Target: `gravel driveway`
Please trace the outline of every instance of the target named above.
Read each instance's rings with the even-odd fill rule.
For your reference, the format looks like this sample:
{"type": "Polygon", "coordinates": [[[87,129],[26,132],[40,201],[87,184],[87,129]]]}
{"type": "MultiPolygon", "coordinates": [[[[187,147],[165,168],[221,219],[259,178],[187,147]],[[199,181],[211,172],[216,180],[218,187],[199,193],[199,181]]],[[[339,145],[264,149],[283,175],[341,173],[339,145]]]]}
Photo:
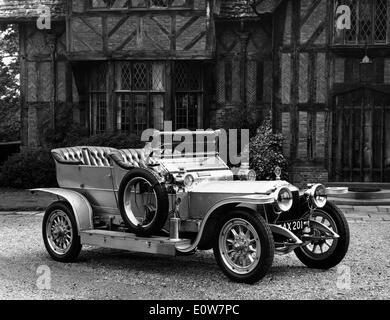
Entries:
{"type": "Polygon", "coordinates": [[[281,257],[277,255],[269,274],[260,282],[255,285],[246,285],[229,282],[219,269],[211,251],[198,253],[194,256],[171,258],[132,253],[114,250],[88,247],[83,249],[78,263],[70,264],[61,264],[51,260],[45,250],[41,237],[41,227],[42,215],[11,215],[0,215],[0,299],[228,299],[390,299],[390,222],[367,221],[350,223],[351,233],[351,244],[349,252],[342,264],[350,269],[351,289],[338,288],[338,268],[326,271],[311,270],[303,266],[293,254],[281,257]],[[37,290],[38,267],[43,265],[49,266],[51,278],[50,290],[37,290]]]}

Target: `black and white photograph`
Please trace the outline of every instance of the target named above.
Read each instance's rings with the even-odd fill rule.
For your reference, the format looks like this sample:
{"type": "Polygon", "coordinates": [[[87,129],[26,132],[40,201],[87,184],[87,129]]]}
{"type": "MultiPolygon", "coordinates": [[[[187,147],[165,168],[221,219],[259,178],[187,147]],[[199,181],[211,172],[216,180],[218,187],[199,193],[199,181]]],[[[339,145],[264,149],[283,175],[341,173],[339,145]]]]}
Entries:
{"type": "Polygon", "coordinates": [[[317,301],[390,300],[390,0],[0,0],[0,300],[88,301],[93,300],[127,300],[143,302],[143,318],[199,318],[218,315],[226,319],[244,316],[243,302],[313,300],[317,301]]]}

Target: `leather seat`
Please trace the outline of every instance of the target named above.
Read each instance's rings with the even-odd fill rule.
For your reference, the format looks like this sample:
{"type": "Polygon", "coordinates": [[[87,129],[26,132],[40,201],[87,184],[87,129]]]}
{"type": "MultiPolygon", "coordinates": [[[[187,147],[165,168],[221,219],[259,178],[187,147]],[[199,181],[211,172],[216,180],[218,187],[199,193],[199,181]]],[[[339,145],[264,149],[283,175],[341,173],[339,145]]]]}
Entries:
{"type": "Polygon", "coordinates": [[[104,147],[96,147],[78,146],[76,147],[72,147],[55,149],[51,152],[55,160],[60,163],[65,164],[73,164],[86,165],[106,167],[110,166],[110,160],[109,155],[116,149],[104,147]]]}
{"type": "Polygon", "coordinates": [[[143,149],[123,149],[119,150],[116,150],[118,151],[112,153],[112,157],[116,154],[117,154],[121,157],[118,159],[127,165],[133,167],[143,167],[147,165],[147,158],[145,153],[143,149]]]}
{"type": "Polygon", "coordinates": [[[52,150],[53,157],[58,163],[65,164],[98,166],[99,167],[108,167],[112,164],[112,160],[120,166],[127,169],[138,167],[143,167],[145,168],[151,165],[157,165],[158,161],[149,156],[150,152],[149,148],[139,149],[121,149],[121,150],[105,147],[98,147],[76,146],[78,147],[61,148],[52,150]]]}

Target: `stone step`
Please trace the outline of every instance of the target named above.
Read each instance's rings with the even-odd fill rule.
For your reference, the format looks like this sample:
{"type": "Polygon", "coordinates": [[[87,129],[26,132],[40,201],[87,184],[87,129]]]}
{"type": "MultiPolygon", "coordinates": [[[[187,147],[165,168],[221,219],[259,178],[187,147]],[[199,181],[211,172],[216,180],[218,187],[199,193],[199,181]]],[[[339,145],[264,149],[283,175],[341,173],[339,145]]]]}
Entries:
{"type": "Polygon", "coordinates": [[[361,206],[389,206],[390,204],[390,198],[386,199],[360,199],[342,198],[338,198],[331,196],[333,197],[328,197],[328,200],[336,204],[337,205],[342,205],[361,206]]]}
{"type": "Polygon", "coordinates": [[[336,194],[332,194],[331,198],[343,199],[364,200],[389,200],[390,202],[390,190],[382,190],[378,192],[353,192],[349,191],[348,193],[336,194]]]}
{"type": "Polygon", "coordinates": [[[330,182],[326,183],[327,188],[328,187],[367,187],[378,188],[386,190],[390,190],[390,183],[370,182],[330,182]]]}

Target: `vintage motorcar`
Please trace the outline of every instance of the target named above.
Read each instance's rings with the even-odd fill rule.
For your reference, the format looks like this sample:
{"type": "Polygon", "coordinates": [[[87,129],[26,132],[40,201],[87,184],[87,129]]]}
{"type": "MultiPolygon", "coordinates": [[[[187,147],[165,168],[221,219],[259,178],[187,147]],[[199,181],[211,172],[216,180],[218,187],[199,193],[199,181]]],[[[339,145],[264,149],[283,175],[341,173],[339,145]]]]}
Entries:
{"type": "MultiPolygon", "coordinates": [[[[232,171],[219,155],[218,150],[192,153],[166,152],[165,144],[159,144],[157,148],[148,146],[142,149],[117,149],[102,147],[71,147],[52,150],[59,188],[31,190],[56,194],[60,199],[48,207],[44,215],[42,231],[45,247],[54,260],[64,262],[75,261],[83,245],[88,245],[175,256],[192,254],[199,250],[213,250],[217,262],[225,274],[236,282],[253,283],[265,276],[272,264],[275,254],[287,254],[294,251],[299,260],[311,268],[327,269],[335,266],[345,257],[349,244],[349,228],[343,213],[333,204],[326,200],[329,190],[320,184],[309,185],[306,190],[300,190],[286,181],[280,180],[280,169],[276,169],[276,181],[256,181],[256,174],[247,168],[232,171]]],[[[206,131],[204,135],[212,136],[213,143],[218,140],[219,131],[206,131]]],[[[156,132],[156,136],[165,136],[174,133],[156,132]]]]}

